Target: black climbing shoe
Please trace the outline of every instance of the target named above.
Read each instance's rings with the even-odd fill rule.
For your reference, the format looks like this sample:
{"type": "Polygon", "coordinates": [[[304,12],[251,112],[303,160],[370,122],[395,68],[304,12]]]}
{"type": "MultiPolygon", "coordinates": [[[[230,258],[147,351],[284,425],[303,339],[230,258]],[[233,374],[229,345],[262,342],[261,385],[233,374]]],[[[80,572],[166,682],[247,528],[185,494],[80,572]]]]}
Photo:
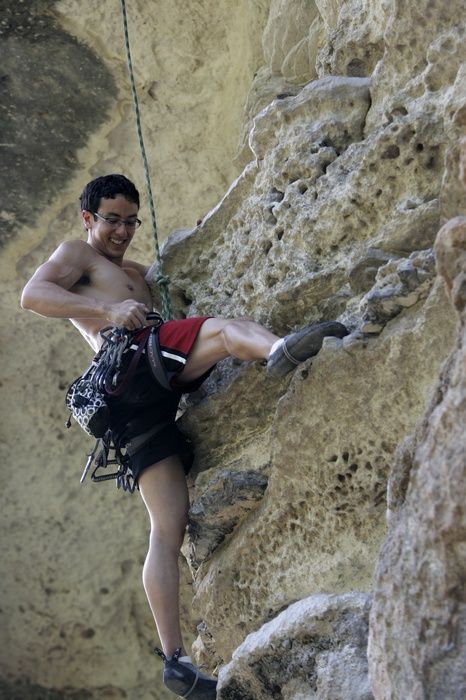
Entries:
{"type": "Polygon", "coordinates": [[[216,695],[217,680],[210,678],[202,673],[198,667],[193,664],[190,657],[186,656],[180,657],[181,649],[177,649],[171,657],[167,657],[160,649],[156,648],[155,652],[163,659],[164,663],[163,681],[165,686],[174,693],[180,697],[187,698],[191,700],[216,700],[216,695]]]}
{"type": "Polygon", "coordinates": [[[324,337],[331,336],[342,338],[349,334],[348,329],[342,324],[338,322],[331,321],[314,324],[306,327],[285,337],[283,341],[269,357],[267,363],[267,370],[270,375],[277,377],[281,377],[293,369],[300,363],[317,354],[321,348],[323,343],[324,337]]]}

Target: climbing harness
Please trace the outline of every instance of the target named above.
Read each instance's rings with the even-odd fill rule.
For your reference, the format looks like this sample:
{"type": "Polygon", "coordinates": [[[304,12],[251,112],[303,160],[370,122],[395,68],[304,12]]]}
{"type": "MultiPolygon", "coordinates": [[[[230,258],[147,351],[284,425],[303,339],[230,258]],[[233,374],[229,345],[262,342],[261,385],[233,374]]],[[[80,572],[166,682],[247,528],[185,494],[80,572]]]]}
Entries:
{"type": "MultiPolygon", "coordinates": [[[[171,390],[170,381],[170,374],[166,372],[161,356],[158,333],[163,318],[155,312],[149,312],[146,319],[155,324],[136,331],[109,326],[101,329],[100,334],[104,341],[101,349],[94,358],[89,368],[71,384],[67,392],[65,401],[70,413],[66,426],[71,427],[71,416],[90,435],[98,439],[89,454],[80,480],[82,484],[92,466],[91,481],[99,482],[115,479],[117,487],[132,493],[137,486],[130,469],[130,457],[145,446],[160,431],[169,423],[161,423],[128,440],[116,439],[110,427],[110,410],[107,401],[108,397],[119,397],[125,392],[133,378],[144,350],[147,350],[148,364],[154,378],[164,389],[171,390]],[[134,348],[135,342],[138,346],[124,371],[123,356],[127,350],[134,348]],[[106,470],[111,465],[118,465],[117,470],[112,472],[106,470]]],[[[131,422],[126,425],[125,430],[135,430],[131,422]]]]}
{"type": "Polygon", "coordinates": [[[165,321],[171,319],[171,305],[168,287],[170,282],[169,277],[163,274],[162,263],[157,232],[157,227],[148,162],[145,149],[142,131],[139,105],[133,71],[130,46],[126,7],[125,0],[120,0],[122,15],[125,43],[127,63],[133,101],[138,139],[144,168],[146,187],[149,205],[154,242],[156,257],[154,273],[150,281],[153,292],[160,291],[160,296],[162,308],[162,316],[165,321]]]}
{"type": "Polygon", "coordinates": [[[71,416],[89,435],[101,439],[108,429],[108,425],[110,417],[106,396],[121,396],[132,379],[143,350],[154,327],[148,326],[144,328],[136,351],[125,374],[121,378],[122,357],[134,338],[135,333],[124,328],[116,328],[109,326],[101,329],[100,334],[104,341],[101,349],[94,358],[89,368],[69,386],[66,396],[65,401],[70,413],[66,426],[71,427],[71,416]]]}
{"type": "Polygon", "coordinates": [[[137,485],[129,469],[129,455],[123,452],[118,444],[114,444],[111,431],[109,429],[103,437],[98,439],[94,447],[88,456],[80,481],[82,485],[91,467],[94,466],[91,476],[92,482],[101,482],[115,479],[117,488],[127,492],[133,493],[137,485]],[[106,470],[109,465],[118,465],[117,471],[100,474],[96,473],[101,469],[106,470]],[[114,457],[110,459],[108,454],[114,451],[114,457]]]}

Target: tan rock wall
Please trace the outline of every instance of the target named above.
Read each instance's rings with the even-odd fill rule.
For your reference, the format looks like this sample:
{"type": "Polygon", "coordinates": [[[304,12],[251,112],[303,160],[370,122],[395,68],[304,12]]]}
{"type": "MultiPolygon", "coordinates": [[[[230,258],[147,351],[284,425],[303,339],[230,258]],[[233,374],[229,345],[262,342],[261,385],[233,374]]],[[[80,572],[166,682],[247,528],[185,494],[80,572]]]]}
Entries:
{"type": "MultiPolygon", "coordinates": [[[[183,611],[194,652],[211,666],[230,663],[222,698],[250,689],[246,697],[329,700],[344,691],[351,700],[370,700],[364,654],[369,593],[379,548],[385,536],[385,490],[391,474],[392,523],[404,498],[406,475],[399,463],[410,464],[407,442],[427,405],[444,359],[454,344],[456,319],[428,252],[442,223],[465,212],[464,194],[457,177],[460,135],[466,123],[464,29],[461,2],[130,3],[131,42],[162,236],[179,228],[164,247],[176,314],[248,315],[283,333],[309,321],[340,317],[353,333],[343,341],[327,341],[316,359],[282,381],[267,381],[263,368],[230,361],[221,364],[198,394],[186,403],[182,425],[197,441],[190,529],[183,550],[195,579],[191,588],[185,563],[183,611]],[[299,657],[317,671],[293,680],[293,638],[299,657]],[[253,649],[257,664],[245,669],[244,650],[253,649]],[[274,635],[277,624],[291,632],[287,638],[274,635]],[[287,652],[276,657],[277,639],[287,652]]],[[[35,24],[53,15],[48,41],[74,36],[101,60],[102,88],[88,67],[79,88],[80,105],[95,109],[98,95],[103,107],[87,126],[85,143],[73,137],[68,149],[32,150],[26,116],[19,132],[37,168],[57,167],[59,188],[38,186],[12,199],[35,213],[11,227],[16,215],[2,203],[2,219],[14,233],[1,253],[3,345],[11,351],[3,375],[2,544],[4,562],[0,674],[8,692],[21,681],[25,699],[36,691],[30,683],[58,690],[62,697],[165,698],[149,655],[155,634],[140,582],[148,525],[139,498],[117,494],[111,486],[78,485],[85,450],[90,444],[77,430],[65,434],[64,387],[83,367],[89,357],[72,328],[17,311],[19,294],[27,277],[61,239],[77,236],[76,195],[91,176],[121,170],[143,183],[126,80],[119,17],[114,5],[60,0],[51,10],[39,0],[28,7],[35,24]]],[[[392,638],[382,627],[373,635],[373,679],[375,697],[405,699],[418,668],[399,673],[392,638]]],[[[436,476],[424,479],[427,502],[435,503],[445,523],[444,540],[433,531],[429,549],[444,564],[455,560],[452,576],[460,576],[461,534],[452,518],[448,480],[429,502],[436,476]],[[443,541],[451,547],[443,558],[437,552],[443,541]]],[[[460,594],[449,594],[449,578],[432,595],[428,570],[418,591],[421,611],[446,609],[460,594]]],[[[12,35],[25,52],[34,40],[24,29],[19,4],[7,3],[12,35]]],[[[442,407],[453,455],[461,440],[453,394],[442,407]]],[[[48,108],[58,121],[66,111],[54,82],[48,108]]],[[[153,254],[149,230],[135,243],[135,258],[153,254]]],[[[454,649],[431,669],[452,669],[461,683],[454,649]]],[[[407,618],[417,630],[411,606],[396,608],[401,630],[407,618]]],[[[375,617],[385,609],[385,584],[377,583],[375,617]]],[[[413,507],[412,523],[436,518],[413,507]]]]}
{"type": "MultiPolygon", "coordinates": [[[[450,299],[458,314],[458,331],[457,342],[443,368],[435,393],[424,418],[414,437],[399,454],[395,471],[396,483],[391,489],[397,496],[391,503],[390,527],[376,570],[374,602],[371,615],[370,656],[372,684],[376,698],[388,699],[402,697],[444,699],[462,697],[466,692],[465,651],[465,543],[464,484],[465,480],[464,399],[465,388],[464,367],[464,324],[466,264],[466,217],[458,217],[449,221],[439,232],[435,245],[439,272],[444,279],[450,299]]],[[[463,140],[463,168],[466,157],[463,140]]]]}

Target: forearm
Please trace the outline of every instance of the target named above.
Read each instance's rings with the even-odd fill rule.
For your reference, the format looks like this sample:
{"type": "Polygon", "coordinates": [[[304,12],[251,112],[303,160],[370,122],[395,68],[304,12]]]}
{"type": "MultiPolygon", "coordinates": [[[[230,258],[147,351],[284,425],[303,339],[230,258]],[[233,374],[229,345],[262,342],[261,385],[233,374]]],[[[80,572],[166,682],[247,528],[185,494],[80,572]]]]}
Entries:
{"type": "Polygon", "coordinates": [[[62,288],[51,282],[37,281],[27,285],[24,289],[21,300],[21,305],[23,309],[29,310],[42,316],[54,318],[86,318],[107,319],[111,305],[100,300],[90,297],[79,295],[62,288]]]}

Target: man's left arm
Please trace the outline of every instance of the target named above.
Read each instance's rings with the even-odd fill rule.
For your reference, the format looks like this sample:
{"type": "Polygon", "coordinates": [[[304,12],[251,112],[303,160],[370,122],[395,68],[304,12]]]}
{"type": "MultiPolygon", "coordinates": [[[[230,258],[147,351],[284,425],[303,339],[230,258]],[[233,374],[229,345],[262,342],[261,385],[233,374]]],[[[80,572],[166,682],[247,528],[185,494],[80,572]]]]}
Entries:
{"type": "Polygon", "coordinates": [[[133,261],[129,260],[125,260],[124,265],[133,269],[137,271],[147,282],[148,280],[147,276],[151,269],[151,266],[144,265],[140,263],[133,261]]]}

